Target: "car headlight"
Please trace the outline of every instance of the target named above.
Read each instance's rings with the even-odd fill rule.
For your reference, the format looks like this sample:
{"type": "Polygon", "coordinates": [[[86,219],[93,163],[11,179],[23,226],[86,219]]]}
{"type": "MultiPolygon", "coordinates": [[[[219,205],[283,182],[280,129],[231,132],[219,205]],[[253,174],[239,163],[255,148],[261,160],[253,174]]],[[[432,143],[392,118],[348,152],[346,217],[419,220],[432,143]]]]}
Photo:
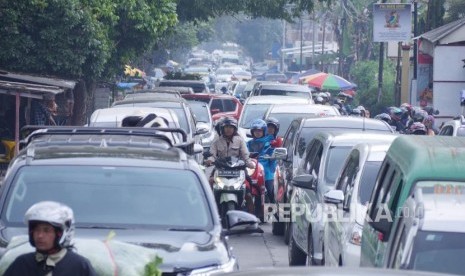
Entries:
{"type": "Polygon", "coordinates": [[[362,226],[356,223],[355,223],[351,233],[350,236],[349,242],[355,245],[361,246],[362,234],[362,226]]]}
{"type": "Polygon", "coordinates": [[[190,274],[191,275],[213,275],[226,273],[231,272],[238,270],[237,260],[233,257],[226,263],[225,264],[212,266],[198,269],[194,269],[190,274]]]}

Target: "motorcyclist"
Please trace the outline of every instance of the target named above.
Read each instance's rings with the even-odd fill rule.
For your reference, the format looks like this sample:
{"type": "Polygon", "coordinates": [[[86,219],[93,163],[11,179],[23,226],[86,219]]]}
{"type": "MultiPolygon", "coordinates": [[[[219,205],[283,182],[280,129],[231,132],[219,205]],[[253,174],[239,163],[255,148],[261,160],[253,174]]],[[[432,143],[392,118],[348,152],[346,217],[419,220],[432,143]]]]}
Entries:
{"type": "Polygon", "coordinates": [[[278,136],[280,126],[279,122],[276,118],[272,117],[270,117],[266,120],[267,126],[267,134],[272,136],[274,138],[273,139],[270,143],[270,144],[273,148],[282,147],[283,143],[283,138],[278,136]]]}
{"type": "Polygon", "coordinates": [[[251,126],[251,130],[252,140],[247,142],[247,146],[250,152],[254,152],[258,153],[259,158],[258,159],[259,163],[263,166],[265,173],[265,186],[267,191],[267,195],[270,203],[274,203],[274,175],[277,163],[276,161],[265,157],[272,155],[274,150],[271,145],[271,141],[275,139],[272,135],[267,135],[267,123],[261,119],[257,119],[252,122],[251,126]]]}
{"type": "Polygon", "coordinates": [[[414,122],[409,128],[409,134],[416,135],[427,135],[427,130],[424,124],[420,122],[414,122]]]}
{"type": "MultiPolygon", "coordinates": [[[[219,158],[232,157],[236,157],[244,161],[249,168],[253,168],[256,166],[250,158],[250,154],[246,144],[243,138],[238,134],[237,129],[237,120],[233,118],[227,117],[219,121],[219,134],[214,140],[211,145],[210,150],[210,155],[205,162],[206,165],[209,166],[213,163],[219,158]]],[[[214,179],[210,179],[210,183],[211,181],[214,179]]]]}
{"type": "Polygon", "coordinates": [[[29,241],[32,246],[36,248],[35,252],[24,254],[16,258],[3,275],[5,276],[16,275],[51,275],[55,276],[66,275],[92,276],[96,274],[90,262],[85,258],[71,250],[73,247],[71,243],[74,235],[74,220],[73,211],[67,206],[58,202],[48,201],[43,201],[33,205],[25,212],[25,221],[28,227],[29,241]]]}

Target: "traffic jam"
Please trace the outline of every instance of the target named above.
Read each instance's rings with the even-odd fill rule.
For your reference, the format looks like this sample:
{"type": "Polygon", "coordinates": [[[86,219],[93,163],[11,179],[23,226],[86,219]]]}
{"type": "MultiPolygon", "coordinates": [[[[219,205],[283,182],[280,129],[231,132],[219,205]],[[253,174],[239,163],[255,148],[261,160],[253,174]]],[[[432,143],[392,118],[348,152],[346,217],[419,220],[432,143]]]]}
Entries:
{"type": "MultiPolygon", "coordinates": [[[[380,52],[393,71],[383,83],[394,91],[383,90],[382,71],[376,72],[368,65],[341,63],[342,50],[331,50],[329,37],[326,47],[339,55],[333,63],[324,58],[326,26],[303,14],[298,22],[272,19],[266,24],[276,24],[283,41],[259,58],[247,46],[233,40],[199,42],[182,55],[167,49],[163,61],[127,62],[111,82],[86,82],[72,75],[59,75],[9,66],[4,57],[0,59],[0,275],[141,275],[146,276],[181,275],[465,275],[465,268],[461,262],[465,252],[465,76],[463,68],[451,69],[457,80],[441,81],[444,67],[452,64],[443,53],[442,39],[457,40],[453,46],[465,52],[465,22],[463,18],[417,34],[415,55],[427,55],[427,50],[435,51],[434,62],[426,65],[425,56],[410,66],[411,59],[400,56],[403,44],[395,58],[380,52]],[[403,79],[401,61],[415,69],[414,79],[403,79]],[[446,83],[456,83],[455,100],[446,99],[446,83]],[[293,33],[303,33],[303,27],[309,44],[304,45],[293,33]],[[322,52],[316,55],[311,39],[322,52]],[[316,39],[317,28],[324,33],[316,39]],[[374,79],[381,73],[381,83],[374,79]]],[[[374,42],[388,43],[399,40],[406,9],[409,17],[417,4],[386,3],[370,3],[374,18],[382,16],[374,42]],[[389,35],[379,30],[383,26],[389,30],[389,35]]],[[[348,0],[335,6],[353,12],[366,1],[348,0]]],[[[223,16],[212,23],[212,29],[245,22],[231,23],[223,16]]],[[[260,20],[243,17],[259,27],[260,20]]],[[[439,8],[422,3],[421,8],[439,8]]],[[[5,9],[5,15],[20,7],[5,9]]]]}

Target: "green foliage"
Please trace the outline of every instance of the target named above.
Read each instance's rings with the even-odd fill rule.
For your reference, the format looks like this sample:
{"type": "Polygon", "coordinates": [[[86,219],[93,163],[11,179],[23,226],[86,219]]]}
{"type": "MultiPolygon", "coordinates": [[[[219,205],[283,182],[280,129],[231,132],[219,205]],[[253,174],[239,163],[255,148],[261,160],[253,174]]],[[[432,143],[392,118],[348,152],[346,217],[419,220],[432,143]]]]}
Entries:
{"type": "Polygon", "coordinates": [[[145,268],[144,276],[162,276],[162,272],[159,268],[159,266],[163,261],[164,260],[160,257],[156,256],[154,260],[146,265],[145,268]]]}
{"type": "Polygon", "coordinates": [[[355,64],[351,71],[352,81],[357,84],[357,94],[355,100],[355,105],[362,105],[370,110],[372,116],[383,112],[384,108],[390,106],[394,105],[395,71],[395,64],[389,60],[384,60],[383,77],[383,83],[382,94],[379,103],[377,102],[378,96],[378,61],[362,61],[355,64]]]}
{"type": "Polygon", "coordinates": [[[447,0],[448,8],[445,15],[445,23],[447,23],[452,22],[465,17],[465,0],[447,0]]]}
{"type": "Polygon", "coordinates": [[[177,11],[180,21],[207,20],[213,17],[218,17],[224,15],[236,15],[241,13],[254,18],[264,17],[274,19],[285,19],[291,22],[294,18],[298,18],[303,13],[312,11],[315,3],[318,2],[330,2],[330,0],[244,0],[237,0],[233,1],[229,0],[177,0],[177,11]]]}

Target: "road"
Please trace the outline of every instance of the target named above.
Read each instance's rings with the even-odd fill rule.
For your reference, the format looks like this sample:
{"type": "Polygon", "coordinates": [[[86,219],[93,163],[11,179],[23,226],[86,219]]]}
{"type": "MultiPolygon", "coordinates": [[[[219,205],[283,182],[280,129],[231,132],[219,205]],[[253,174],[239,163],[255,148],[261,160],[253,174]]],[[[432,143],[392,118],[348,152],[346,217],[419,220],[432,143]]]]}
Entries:
{"type": "Polygon", "coordinates": [[[264,230],[264,234],[239,235],[230,237],[230,244],[233,248],[233,251],[238,260],[239,264],[241,270],[250,268],[275,266],[276,267],[288,267],[288,260],[287,245],[285,244],[282,236],[274,236],[271,232],[271,223],[266,223],[259,226],[264,230]]]}

